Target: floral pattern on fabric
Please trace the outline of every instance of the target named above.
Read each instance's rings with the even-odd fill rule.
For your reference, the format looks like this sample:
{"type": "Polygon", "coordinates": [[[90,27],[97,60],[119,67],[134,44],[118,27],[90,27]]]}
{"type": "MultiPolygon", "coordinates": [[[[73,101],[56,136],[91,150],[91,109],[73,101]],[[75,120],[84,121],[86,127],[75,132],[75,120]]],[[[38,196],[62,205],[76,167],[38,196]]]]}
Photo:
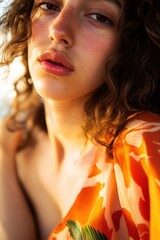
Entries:
{"type": "Polygon", "coordinates": [[[67,222],[67,226],[69,230],[71,237],[72,240],[85,240],[89,239],[96,240],[108,240],[106,236],[102,233],[101,233],[97,230],[92,227],[87,225],[82,226],[78,223],[80,222],[68,221],[67,222]]]}
{"type": "Polygon", "coordinates": [[[61,223],[52,232],[48,240],[67,240],[72,239],[67,226],[67,221],[79,222],[81,226],[87,225],[103,234],[110,240],[156,240],[160,239],[160,115],[145,112],[137,114],[130,118],[126,127],[116,138],[113,148],[113,159],[107,158],[99,151],[96,161],[82,189],[68,213],[61,223]]]}

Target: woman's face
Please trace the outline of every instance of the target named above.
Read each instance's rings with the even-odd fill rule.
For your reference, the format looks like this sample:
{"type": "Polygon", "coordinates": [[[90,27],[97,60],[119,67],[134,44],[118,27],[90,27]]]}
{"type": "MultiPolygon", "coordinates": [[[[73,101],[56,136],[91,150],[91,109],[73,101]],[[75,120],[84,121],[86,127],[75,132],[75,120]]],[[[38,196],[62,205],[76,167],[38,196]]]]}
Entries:
{"type": "Polygon", "coordinates": [[[118,30],[120,19],[122,12],[122,5],[121,0],[39,0],[35,0],[32,15],[32,35],[28,47],[28,53],[29,69],[35,88],[42,97],[60,101],[69,100],[82,97],[90,96],[91,93],[105,81],[105,69],[107,61],[116,50],[118,46],[119,31],[118,30]]]}

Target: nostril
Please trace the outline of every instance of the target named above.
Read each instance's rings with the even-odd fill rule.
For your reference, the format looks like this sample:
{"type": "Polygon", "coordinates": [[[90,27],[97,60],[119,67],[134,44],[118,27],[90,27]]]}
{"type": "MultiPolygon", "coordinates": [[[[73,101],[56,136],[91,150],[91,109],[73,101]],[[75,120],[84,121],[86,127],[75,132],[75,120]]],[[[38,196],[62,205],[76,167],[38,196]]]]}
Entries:
{"type": "Polygon", "coordinates": [[[68,45],[68,41],[65,39],[63,39],[64,43],[67,45],[68,45]]]}

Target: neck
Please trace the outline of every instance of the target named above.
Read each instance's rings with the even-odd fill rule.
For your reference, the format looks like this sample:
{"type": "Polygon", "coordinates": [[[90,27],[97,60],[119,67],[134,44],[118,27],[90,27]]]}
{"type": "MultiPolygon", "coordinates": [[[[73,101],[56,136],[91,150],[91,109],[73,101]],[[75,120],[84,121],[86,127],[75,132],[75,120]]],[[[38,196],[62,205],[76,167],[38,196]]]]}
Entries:
{"type": "Polygon", "coordinates": [[[45,102],[46,120],[48,132],[51,144],[55,144],[55,142],[59,144],[57,145],[62,147],[59,148],[63,149],[63,152],[68,153],[72,152],[73,154],[73,148],[74,149],[76,153],[79,149],[79,151],[83,151],[86,141],[84,137],[84,135],[82,127],[84,116],[84,112],[83,108],[84,104],[78,104],[78,103],[74,101],[74,103],[68,102],[58,102],[47,100],[45,102]]]}

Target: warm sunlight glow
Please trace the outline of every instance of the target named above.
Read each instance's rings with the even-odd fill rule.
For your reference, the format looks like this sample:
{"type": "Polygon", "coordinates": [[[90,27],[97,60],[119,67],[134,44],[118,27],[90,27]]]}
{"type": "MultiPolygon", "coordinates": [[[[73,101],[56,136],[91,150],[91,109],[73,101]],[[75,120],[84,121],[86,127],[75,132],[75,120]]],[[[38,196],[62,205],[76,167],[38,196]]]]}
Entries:
{"type": "Polygon", "coordinates": [[[10,109],[10,105],[12,101],[15,96],[15,92],[13,87],[13,83],[22,76],[25,70],[23,65],[22,64],[20,59],[18,58],[14,60],[14,62],[10,65],[9,69],[5,67],[1,67],[0,70],[0,90],[1,88],[0,95],[0,119],[7,115],[9,113],[10,109]]]}

